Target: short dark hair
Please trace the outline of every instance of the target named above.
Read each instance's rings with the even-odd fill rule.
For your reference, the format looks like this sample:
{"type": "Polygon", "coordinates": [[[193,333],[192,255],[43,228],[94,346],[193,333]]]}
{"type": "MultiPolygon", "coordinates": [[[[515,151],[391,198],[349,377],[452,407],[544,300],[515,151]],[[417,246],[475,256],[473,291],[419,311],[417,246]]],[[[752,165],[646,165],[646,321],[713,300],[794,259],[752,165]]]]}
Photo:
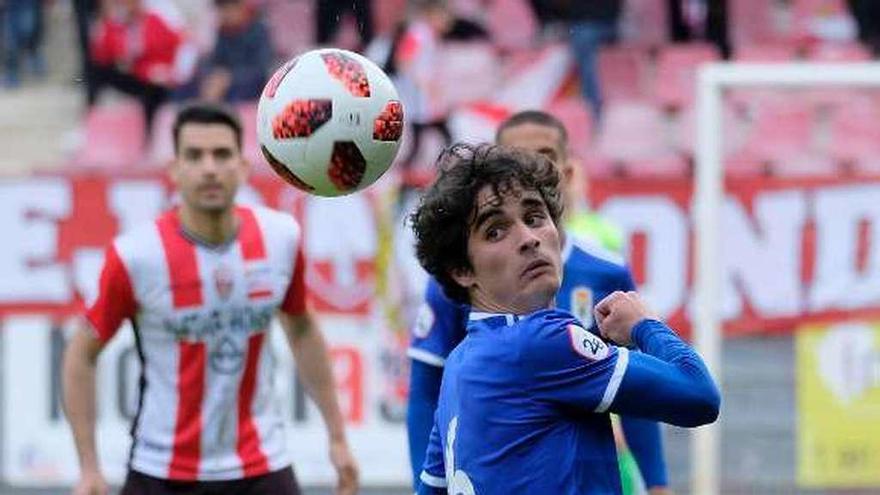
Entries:
{"type": "Polygon", "coordinates": [[[487,185],[491,186],[497,196],[502,197],[516,187],[537,192],[545,203],[553,222],[557,225],[564,206],[561,197],[559,173],[551,161],[542,155],[502,146],[489,144],[472,145],[460,143],[447,148],[438,160],[436,179],[422,197],[419,207],[410,217],[416,240],[416,253],[421,266],[440,283],[448,297],[462,303],[469,303],[468,291],[455,282],[451,275],[452,271],[472,268],[468,256],[468,242],[475,213],[477,195],[487,185]]]}
{"type": "Polygon", "coordinates": [[[236,112],[225,105],[205,102],[195,102],[184,105],[178,112],[173,127],[173,137],[175,154],[179,149],[181,128],[188,123],[207,124],[219,124],[228,126],[234,132],[237,146],[240,151],[242,148],[242,127],[236,112]]]}
{"type": "Polygon", "coordinates": [[[562,147],[565,151],[568,146],[568,133],[564,124],[556,117],[546,112],[538,110],[524,110],[516,113],[509,117],[500,124],[495,135],[495,141],[498,142],[504,131],[510,128],[525,124],[535,124],[554,128],[559,131],[562,147]]]}

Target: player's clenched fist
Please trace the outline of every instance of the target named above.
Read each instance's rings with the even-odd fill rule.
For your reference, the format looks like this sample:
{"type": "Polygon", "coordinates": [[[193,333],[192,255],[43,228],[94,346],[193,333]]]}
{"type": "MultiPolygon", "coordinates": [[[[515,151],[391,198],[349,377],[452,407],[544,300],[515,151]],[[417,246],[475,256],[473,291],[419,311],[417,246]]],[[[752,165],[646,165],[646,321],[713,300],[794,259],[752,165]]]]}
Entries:
{"type": "Polygon", "coordinates": [[[627,292],[615,291],[598,303],[594,310],[596,321],[603,337],[623,346],[631,345],[631,336],[632,328],[641,320],[655,317],[644,302],[639,294],[633,291],[627,292]]]}

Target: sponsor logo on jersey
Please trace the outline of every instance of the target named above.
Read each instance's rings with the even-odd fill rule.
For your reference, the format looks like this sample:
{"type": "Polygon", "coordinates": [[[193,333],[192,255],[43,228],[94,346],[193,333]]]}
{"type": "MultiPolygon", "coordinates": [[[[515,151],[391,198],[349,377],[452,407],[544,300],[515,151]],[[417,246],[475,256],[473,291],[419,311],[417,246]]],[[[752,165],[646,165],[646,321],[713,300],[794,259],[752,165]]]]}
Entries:
{"type": "Polygon", "coordinates": [[[223,336],[218,345],[213,346],[210,355],[210,363],[213,370],[219,373],[226,374],[233,374],[239,372],[242,368],[244,357],[244,352],[236,343],[234,339],[227,336],[223,336]]]}
{"type": "Polygon", "coordinates": [[[581,322],[583,326],[588,328],[592,326],[593,322],[593,317],[592,313],[593,305],[593,294],[591,289],[585,286],[577,286],[571,291],[570,302],[571,313],[575,315],[581,322]]]}
{"type": "Polygon", "coordinates": [[[607,357],[609,353],[609,347],[597,336],[591,333],[582,327],[577,325],[569,325],[569,331],[573,348],[576,353],[590,360],[595,361],[601,360],[607,357]]]}

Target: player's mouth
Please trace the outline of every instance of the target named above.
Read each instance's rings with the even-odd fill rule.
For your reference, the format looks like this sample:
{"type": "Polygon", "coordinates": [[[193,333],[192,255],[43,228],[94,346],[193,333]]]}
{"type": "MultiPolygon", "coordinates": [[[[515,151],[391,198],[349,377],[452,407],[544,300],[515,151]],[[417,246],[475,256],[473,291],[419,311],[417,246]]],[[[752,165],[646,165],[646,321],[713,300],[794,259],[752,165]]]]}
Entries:
{"type": "Polygon", "coordinates": [[[199,186],[197,190],[202,193],[207,193],[211,194],[223,192],[225,188],[221,184],[217,183],[209,183],[207,184],[203,184],[199,186]]]}
{"type": "Polygon", "coordinates": [[[529,263],[521,273],[521,277],[528,279],[534,278],[548,271],[552,270],[553,266],[550,262],[544,259],[538,259],[529,263]]]}

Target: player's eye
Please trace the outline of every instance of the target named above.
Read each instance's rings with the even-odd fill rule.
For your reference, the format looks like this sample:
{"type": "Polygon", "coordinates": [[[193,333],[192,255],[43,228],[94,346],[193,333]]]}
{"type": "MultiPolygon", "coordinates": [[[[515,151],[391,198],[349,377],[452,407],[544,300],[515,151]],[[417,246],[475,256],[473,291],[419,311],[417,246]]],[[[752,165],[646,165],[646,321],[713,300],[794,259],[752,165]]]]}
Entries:
{"type": "Polygon", "coordinates": [[[536,227],[542,225],[546,219],[546,215],[542,212],[529,213],[526,217],[525,222],[528,226],[532,227],[536,227]]]}
{"type": "Polygon", "coordinates": [[[218,160],[229,160],[232,156],[232,151],[227,148],[222,148],[214,151],[214,158],[218,160]]]}
{"type": "Polygon", "coordinates": [[[198,149],[191,148],[184,150],[183,156],[186,161],[198,161],[202,155],[202,151],[198,149]]]}
{"type": "Polygon", "coordinates": [[[496,225],[491,226],[486,229],[485,234],[485,238],[490,241],[495,241],[500,240],[503,236],[504,230],[502,225],[496,225]]]}

